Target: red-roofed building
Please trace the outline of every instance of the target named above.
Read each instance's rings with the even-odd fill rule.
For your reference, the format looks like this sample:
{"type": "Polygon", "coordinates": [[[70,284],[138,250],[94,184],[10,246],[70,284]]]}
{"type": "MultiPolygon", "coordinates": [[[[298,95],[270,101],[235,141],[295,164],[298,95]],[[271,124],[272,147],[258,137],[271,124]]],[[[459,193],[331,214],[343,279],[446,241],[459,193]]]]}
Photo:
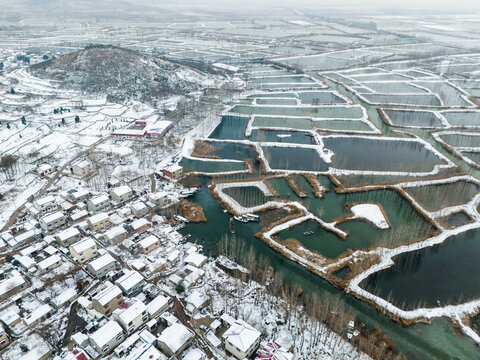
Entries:
{"type": "Polygon", "coordinates": [[[256,360],[295,360],[293,354],[284,348],[274,341],[267,344],[257,355],[256,360]]]}

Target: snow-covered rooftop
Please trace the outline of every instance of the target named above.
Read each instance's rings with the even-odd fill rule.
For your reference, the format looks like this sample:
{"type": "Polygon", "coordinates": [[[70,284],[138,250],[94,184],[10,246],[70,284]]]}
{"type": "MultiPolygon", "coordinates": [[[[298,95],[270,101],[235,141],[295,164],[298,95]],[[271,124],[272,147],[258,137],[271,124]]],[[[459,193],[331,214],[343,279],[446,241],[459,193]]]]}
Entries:
{"type": "Polygon", "coordinates": [[[193,337],[192,333],[188,328],[183,325],[179,323],[173,323],[171,326],[166,328],[161,334],[158,338],[158,342],[159,341],[163,343],[174,353],[175,353],[186,343],[193,337]]]}
{"type": "Polygon", "coordinates": [[[92,299],[97,301],[100,305],[104,306],[117,297],[117,296],[122,295],[122,292],[118,286],[114,285],[109,285],[111,286],[108,286],[96,295],[96,296],[92,299]]]}
{"type": "Polygon", "coordinates": [[[254,344],[261,335],[261,333],[257,330],[245,322],[239,319],[235,321],[235,322],[230,328],[226,330],[222,337],[230,342],[234,346],[238,348],[241,352],[246,353],[250,347],[254,344]]]}
{"type": "Polygon", "coordinates": [[[160,309],[164,308],[168,303],[168,298],[162,295],[159,295],[149,303],[147,305],[147,312],[152,316],[157,313],[160,309]]]}
{"type": "Polygon", "coordinates": [[[143,218],[136,220],[131,223],[131,226],[134,231],[135,231],[143,227],[144,226],[149,224],[149,221],[143,218]]]}
{"type": "Polygon", "coordinates": [[[104,253],[106,254],[102,255],[89,263],[93,270],[97,271],[110,264],[116,260],[109,254],[111,253],[104,253]]]}
{"type": "Polygon", "coordinates": [[[76,236],[80,234],[80,233],[77,228],[73,227],[70,227],[62,231],[55,235],[62,241],[64,241],[68,239],[76,236]]]}
{"type": "Polygon", "coordinates": [[[118,308],[113,311],[113,315],[119,318],[124,324],[128,324],[138,317],[141,317],[143,312],[147,309],[145,304],[141,301],[134,298],[128,301],[127,301],[118,308]]]}
{"type": "Polygon", "coordinates": [[[87,237],[75,243],[70,246],[75,252],[79,254],[88,249],[92,249],[96,248],[96,244],[94,240],[92,239],[93,238],[87,237]]]}
{"type": "Polygon", "coordinates": [[[131,289],[138,285],[140,283],[144,281],[144,277],[138,272],[133,270],[127,270],[124,275],[115,281],[115,283],[127,292],[131,289]]]}
{"type": "Polygon", "coordinates": [[[94,197],[89,200],[95,206],[109,201],[109,197],[105,194],[101,194],[99,195],[94,197]]]}
{"type": "Polygon", "coordinates": [[[111,189],[111,193],[116,195],[116,196],[120,197],[124,195],[132,193],[132,189],[128,186],[127,185],[123,185],[115,188],[112,190],[111,189]]]}
{"type": "Polygon", "coordinates": [[[96,224],[103,221],[108,219],[109,218],[107,213],[102,212],[100,213],[99,213],[90,217],[88,220],[92,224],[96,224]]]}
{"type": "Polygon", "coordinates": [[[141,248],[147,248],[152,245],[158,242],[160,240],[154,235],[149,235],[140,241],[138,244],[141,248]]]}
{"type": "Polygon", "coordinates": [[[5,294],[12,289],[22,285],[26,283],[25,279],[21,276],[20,272],[13,270],[10,277],[2,280],[0,282],[0,296],[4,295],[5,294]]]}
{"type": "Polygon", "coordinates": [[[57,254],[56,254],[49,257],[42,261],[37,265],[40,270],[44,270],[53,265],[57,263],[61,262],[61,257],[57,254]]]}
{"type": "Polygon", "coordinates": [[[41,219],[47,224],[51,223],[64,217],[64,216],[63,212],[59,211],[57,211],[46,215],[41,219]]]}
{"type": "Polygon", "coordinates": [[[97,330],[92,334],[90,335],[90,339],[96,343],[100,348],[102,348],[111,341],[119,335],[123,333],[123,330],[117,322],[111,320],[97,330]]]}
{"type": "Polygon", "coordinates": [[[31,325],[44,316],[51,312],[52,310],[51,306],[47,304],[44,304],[34,310],[28,317],[24,318],[24,321],[27,326],[31,325]]]}

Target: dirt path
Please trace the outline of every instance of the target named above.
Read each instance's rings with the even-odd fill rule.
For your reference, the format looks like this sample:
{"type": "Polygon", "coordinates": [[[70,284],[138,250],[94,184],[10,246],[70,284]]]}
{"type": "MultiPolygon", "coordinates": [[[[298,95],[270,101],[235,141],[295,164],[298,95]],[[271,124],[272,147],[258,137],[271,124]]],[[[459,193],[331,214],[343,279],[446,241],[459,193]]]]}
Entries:
{"type": "Polygon", "coordinates": [[[189,317],[185,313],[182,305],[180,301],[177,297],[173,297],[174,302],[173,305],[173,310],[174,314],[182,323],[184,325],[191,330],[194,334],[202,349],[206,354],[209,359],[213,359],[215,358],[209,347],[205,342],[202,337],[198,334],[196,329],[192,327],[189,321],[189,317]]]}

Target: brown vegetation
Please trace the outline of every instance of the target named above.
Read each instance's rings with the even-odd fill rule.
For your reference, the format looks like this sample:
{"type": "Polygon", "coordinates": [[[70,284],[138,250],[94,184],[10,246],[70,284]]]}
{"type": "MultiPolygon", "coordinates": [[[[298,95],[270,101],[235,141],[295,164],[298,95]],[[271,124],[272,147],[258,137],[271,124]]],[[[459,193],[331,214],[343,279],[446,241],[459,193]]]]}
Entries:
{"type": "Polygon", "coordinates": [[[195,223],[202,222],[206,222],[207,220],[202,207],[194,202],[190,202],[182,198],[179,202],[174,205],[175,210],[182,216],[188,220],[195,223]]]}
{"type": "Polygon", "coordinates": [[[294,191],[297,196],[301,198],[305,198],[309,196],[306,193],[300,189],[294,180],[291,176],[286,176],[285,178],[287,183],[292,190],[293,191],[294,191]]]}
{"type": "Polygon", "coordinates": [[[219,159],[221,158],[213,153],[219,148],[214,146],[208,142],[199,140],[195,140],[194,148],[191,154],[192,157],[203,158],[215,159],[219,159]]]}
{"type": "Polygon", "coordinates": [[[313,193],[315,197],[319,198],[323,198],[325,194],[329,189],[324,187],[320,182],[316,176],[312,174],[303,174],[304,178],[309,182],[313,189],[313,193]]]}

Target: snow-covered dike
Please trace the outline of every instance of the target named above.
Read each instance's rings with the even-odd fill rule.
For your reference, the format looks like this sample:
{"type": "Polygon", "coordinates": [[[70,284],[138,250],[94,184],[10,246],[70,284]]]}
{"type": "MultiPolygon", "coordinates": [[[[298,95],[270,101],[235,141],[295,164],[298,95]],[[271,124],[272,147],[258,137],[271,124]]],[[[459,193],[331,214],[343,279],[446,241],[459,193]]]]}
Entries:
{"type": "Polygon", "coordinates": [[[354,215],[353,218],[356,219],[363,219],[373,224],[377,227],[381,229],[387,229],[390,227],[388,222],[381,208],[376,204],[359,204],[351,207],[350,209],[354,215]]]}

